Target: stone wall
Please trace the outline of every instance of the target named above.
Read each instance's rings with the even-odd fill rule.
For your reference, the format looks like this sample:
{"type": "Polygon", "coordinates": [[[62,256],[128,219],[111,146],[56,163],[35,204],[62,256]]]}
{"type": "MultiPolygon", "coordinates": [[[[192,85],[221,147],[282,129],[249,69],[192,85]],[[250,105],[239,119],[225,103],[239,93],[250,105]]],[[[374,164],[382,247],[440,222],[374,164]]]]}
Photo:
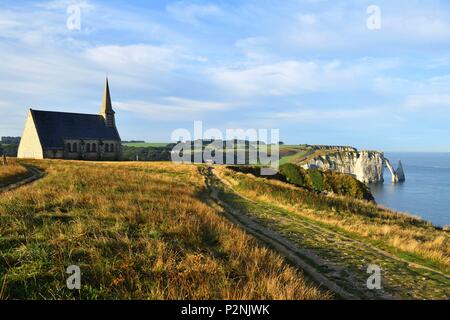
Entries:
{"type": "Polygon", "coordinates": [[[107,160],[111,161],[120,160],[121,156],[121,143],[117,141],[109,140],[86,140],[68,139],[64,141],[65,148],[64,153],[64,159],[94,160],[107,160]]]}
{"type": "Polygon", "coordinates": [[[60,150],[49,149],[44,151],[44,158],[51,159],[58,159],[81,160],[102,161],[100,160],[115,161],[121,159],[121,146],[120,142],[114,141],[86,140],[68,139],[64,141],[65,148],[60,150]],[[108,145],[108,151],[106,151],[106,145],[108,145]],[[113,145],[113,148],[111,152],[111,145],[113,145]]]}

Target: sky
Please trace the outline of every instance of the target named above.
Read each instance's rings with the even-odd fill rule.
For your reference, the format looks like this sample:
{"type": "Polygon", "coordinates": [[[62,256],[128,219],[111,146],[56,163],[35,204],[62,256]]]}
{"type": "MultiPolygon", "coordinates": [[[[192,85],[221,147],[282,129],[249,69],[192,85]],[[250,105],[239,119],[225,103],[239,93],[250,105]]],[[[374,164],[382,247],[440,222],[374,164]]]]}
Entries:
{"type": "Polygon", "coordinates": [[[0,136],[21,135],[28,109],[34,109],[86,113],[99,113],[101,105],[105,76],[108,75],[118,128],[123,140],[170,141],[173,130],[183,128],[193,131],[194,121],[203,121],[203,128],[234,129],[279,129],[281,141],[290,144],[352,145],[360,149],[391,151],[450,151],[450,0],[417,1],[413,0],[270,0],[176,1],[103,1],[95,0],[17,1],[1,0],[0,8],[0,136]],[[79,8],[79,28],[77,17],[73,8],[79,8]],[[370,5],[375,5],[378,11],[371,11],[370,5]]]}

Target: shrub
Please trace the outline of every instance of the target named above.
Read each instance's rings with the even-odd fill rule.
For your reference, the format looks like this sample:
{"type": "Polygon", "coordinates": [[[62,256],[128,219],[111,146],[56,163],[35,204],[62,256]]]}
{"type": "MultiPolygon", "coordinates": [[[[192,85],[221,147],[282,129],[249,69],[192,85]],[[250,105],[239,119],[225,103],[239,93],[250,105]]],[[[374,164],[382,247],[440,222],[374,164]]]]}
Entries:
{"type": "Polygon", "coordinates": [[[370,201],[374,201],[374,198],[369,189],[366,185],[350,175],[329,171],[323,172],[327,191],[331,191],[336,194],[349,196],[353,198],[366,200],[370,201]]]}
{"type": "MultiPolygon", "coordinates": [[[[357,199],[372,201],[374,201],[374,198],[369,189],[365,184],[359,181],[354,177],[350,175],[329,171],[322,171],[318,169],[308,169],[306,170],[297,165],[290,163],[279,166],[279,173],[273,176],[261,176],[271,180],[277,180],[290,183],[299,187],[315,192],[324,192],[322,191],[332,192],[338,195],[348,196],[357,199]]],[[[247,174],[251,174],[257,177],[261,177],[260,172],[262,167],[254,166],[247,166],[229,166],[228,168],[234,171],[241,172],[247,174]]]]}
{"type": "Polygon", "coordinates": [[[323,176],[325,174],[317,169],[310,169],[307,171],[307,175],[309,179],[311,188],[315,191],[321,192],[326,190],[325,186],[323,176]]]}
{"type": "Polygon", "coordinates": [[[282,165],[279,169],[279,173],[284,177],[287,182],[294,184],[301,187],[305,187],[305,175],[303,169],[296,165],[290,163],[282,165]]]}

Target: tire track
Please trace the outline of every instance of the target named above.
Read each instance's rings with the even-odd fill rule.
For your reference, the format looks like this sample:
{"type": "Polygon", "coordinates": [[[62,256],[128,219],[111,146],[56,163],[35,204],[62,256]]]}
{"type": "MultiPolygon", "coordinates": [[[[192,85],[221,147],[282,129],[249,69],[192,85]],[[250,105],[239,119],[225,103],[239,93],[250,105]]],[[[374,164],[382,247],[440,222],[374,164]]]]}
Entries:
{"type": "Polygon", "coordinates": [[[324,286],[344,299],[398,299],[404,297],[419,299],[436,296],[427,292],[435,291],[436,295],[441,297],[449,294],[448,275],[428,267],[416,263],[412,263],[371,245],[327,229],[301,218],[293,220],[283,217],[280,213],[290,211],[252,200],[234,191],[233,186],[216,175],[211,167],[202,169],[208,186],[215,202],[225,209],[225,215],[231,220],[285,256],[293,263],[305,271],[316,282],[324,286]],[[383,283],[386,278],[389,287],[379,290],[368,290],[365,286],[365,282],[369,275],[361,267],[372,260],[380,262],[383,267],[383,283]],[[283,229],[277,230],[273,222],[290,227],[294,223],[301,232],[288,234],[283,229]],[[225,200],[219,198],[219,191],[225,187],[231,191],[225,194],[233,198],[225,200]],[[256,217],[252,214],[246,213],[251,211],[269,213],[269,218],[256,217]],[[239,207],[241,201],[245,205],[243,212],[239,207]],[[353,260],[357,262],[349,268],[347,267],[353,260]],[[435,279],[438,274],[441,278],[435,279]],[[403,279],[408,281],[403,283],[403,279]]]}
{"type": "Polygon", "coordinates": [[[31,174],[32,175],[21,180],[7,185],[0,188],[0,193],[4,193],[18,188],[31,183],[44,177],[45,173],[33,166],[27,165],[25,165],[26,168],[31,174]]]}

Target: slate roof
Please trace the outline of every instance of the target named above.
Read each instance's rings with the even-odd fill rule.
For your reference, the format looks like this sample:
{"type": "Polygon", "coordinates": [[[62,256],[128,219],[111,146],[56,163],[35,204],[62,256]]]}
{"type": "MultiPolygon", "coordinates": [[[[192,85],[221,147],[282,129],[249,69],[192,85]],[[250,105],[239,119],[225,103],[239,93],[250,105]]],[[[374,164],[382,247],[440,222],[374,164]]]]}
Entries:
{"type": "Polygon", "coordinates": [[[30,109],[43,149],[59,149],[64,148],[64,139],[85,139],[108,140],[120,140],[119,134],[116,128],[110,128],[105,125],[104,119],[101,115],[58,112],[34,110],[30,109]]]}

